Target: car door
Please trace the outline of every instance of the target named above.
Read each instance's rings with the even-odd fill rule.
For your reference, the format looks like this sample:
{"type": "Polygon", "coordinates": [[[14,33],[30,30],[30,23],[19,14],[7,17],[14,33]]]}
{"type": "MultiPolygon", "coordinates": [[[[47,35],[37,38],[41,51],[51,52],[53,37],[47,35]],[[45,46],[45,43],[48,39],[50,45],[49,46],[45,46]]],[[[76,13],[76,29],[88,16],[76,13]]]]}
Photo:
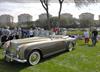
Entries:
{"type": "Polygon", "coordinates": [[[64,41],[53,41],[55,42],[50,42],[43,44],[45,45],[40,48],[42,52],[44,57],[47,56],[57,53],[61,51],[64,51],[66,49],[66,45],[64,41]]]}

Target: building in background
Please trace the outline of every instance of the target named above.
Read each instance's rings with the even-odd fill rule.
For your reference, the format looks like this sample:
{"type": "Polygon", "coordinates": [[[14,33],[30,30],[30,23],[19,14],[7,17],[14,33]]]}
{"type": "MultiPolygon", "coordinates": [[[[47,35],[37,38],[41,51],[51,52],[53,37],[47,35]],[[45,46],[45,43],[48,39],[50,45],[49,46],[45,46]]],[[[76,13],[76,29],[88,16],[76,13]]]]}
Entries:
{"type": "Polygon", "coordinates": [[[63,13],[62,15],[61,13],[61,18],[68,19],[72,19],[73,17],[73,15],[69,13],[63,13]]]}
{"type": "Polygon", "coordinates": [[[98,19],[97,24],[100,28],[100,15],[98,15],[98,19]]]}
{"type": "Polygon", "coordinates": [[[80,24],[81,26],[80,27],[86,28],[90,28],[94,26],[95,26],[94,15],[95,14],[90,13],[86,12],[88,13],[83,13],[79,15],[80,24]]]}
{"type": "Polygon", "coordinates": [[[90,13],[83,13],[79,15],[79,19],[85,19],[88,20],[86,19],[94,20],[94,14],[90,13]]]}
{"type": "Polygon", "coordinates": [[[32,21],[32,16],[29,14],[20,14],[18,17],[18,23],[23,23],[32,21]]]}
{"type": "Polygon", "coordinates": [[[18,22],[19,26],[23,27],[27,27],[32,21],[32,16],[29,14],[20,14],[18,17],[18,22]]]}
{"type": "MultiPolygon", "coordinates": [[[[47,15],[48,14],[44,13],[39,15],[39,19],[40,21],[45,20],[47,19],[47,15]]],[[[52,16],[53,15],[49,15],[50,19],[52,16]]]]}
{"type": "Polygon", "coordinates": [[[62,14],[61,15],[61,22],[63,23],[60,23],[60,26],[63,27],[71,27],[73,23],[73,15],[69,13],[64,13],[62,14]]]}
{"type": "Polygon", "coordinates": [[[14,20],[13,16],[5,14],[3,15],[1,15],[0,18],[0,26],[3,27],[8,26],[12,26],[13,24],[13,20],[14,20]]]}
{"type": "Polygon", "coordinates": [[[100,20],[100,15],[98,15],[99,20],[98,18],[99,22],[100,20]]]}

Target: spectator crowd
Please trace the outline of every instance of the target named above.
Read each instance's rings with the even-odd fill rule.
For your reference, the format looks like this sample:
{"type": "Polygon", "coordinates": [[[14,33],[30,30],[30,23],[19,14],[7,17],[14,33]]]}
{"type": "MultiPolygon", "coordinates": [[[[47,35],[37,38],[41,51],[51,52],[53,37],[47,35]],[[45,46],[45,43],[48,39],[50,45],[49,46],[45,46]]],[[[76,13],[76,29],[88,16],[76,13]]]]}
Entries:
{"type": "Polygon", "coordinates": [[[66,35],[66,29],[64,28],[61,29],[57,28],[53,28],[50,30],[46,30],[43,28],[38,27],[27,29],[29,28],[14,28],[12,29],[8,27],[6,28],[0,28],[0,33],[1,47],[6,41],[14,39],[19,39],[33,37],[37,36],[42,37],[48,37],[50,35],[54,35],[58,34],[59,31],[59,35],[60,34],[66,35]]]}

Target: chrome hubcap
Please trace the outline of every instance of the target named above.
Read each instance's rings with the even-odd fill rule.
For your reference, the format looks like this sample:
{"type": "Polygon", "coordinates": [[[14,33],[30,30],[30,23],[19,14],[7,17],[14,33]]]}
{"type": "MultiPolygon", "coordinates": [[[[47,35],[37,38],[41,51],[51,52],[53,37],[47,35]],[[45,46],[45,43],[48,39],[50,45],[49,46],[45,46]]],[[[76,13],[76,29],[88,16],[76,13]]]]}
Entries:
{"type": "Polygon", "coordinates": [[[37,52],[33,52],[30,56],[29,61],[31,65],[36,65],[40,60],[40,54],[37,52]]]}

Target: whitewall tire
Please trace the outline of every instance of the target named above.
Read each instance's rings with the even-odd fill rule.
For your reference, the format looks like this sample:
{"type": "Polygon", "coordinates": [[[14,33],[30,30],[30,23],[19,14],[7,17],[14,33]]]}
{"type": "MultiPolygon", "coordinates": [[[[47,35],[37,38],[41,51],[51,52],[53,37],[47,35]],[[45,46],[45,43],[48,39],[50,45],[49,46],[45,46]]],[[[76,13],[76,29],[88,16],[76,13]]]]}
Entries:
{"type": "Polygon", "coordinates": [[[34,51],[29,55],[28,59],[28,63],[31,65],[35,65],[39,63],[41,58],[41,56],[39,52],[38,51],[34,51]]]}
{"type": "Polygon", "coordinates": [[[69,52],[73,50],[74,48],[74,46],[72,42],[69,42],[68,45],[68,50],[69,52]]]}

